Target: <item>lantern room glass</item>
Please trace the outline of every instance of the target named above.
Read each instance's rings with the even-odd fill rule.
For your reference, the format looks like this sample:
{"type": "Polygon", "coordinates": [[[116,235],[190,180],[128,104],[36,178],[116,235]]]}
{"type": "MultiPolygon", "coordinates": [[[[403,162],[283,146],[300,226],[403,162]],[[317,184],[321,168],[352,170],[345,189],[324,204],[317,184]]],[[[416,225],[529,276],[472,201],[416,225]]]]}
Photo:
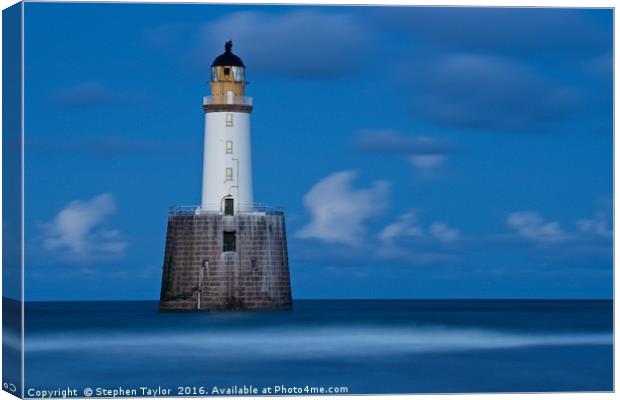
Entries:
{"type": "Polygon", "coordinates": [[[236,81],[241,82],[245,80],[244,73],[244,69],[243,67],[233,66],[232,68],[233,80],[236,81]]]}
{"type": "MultiPolygon", "coordinates": [[[[231,67],[224,67],[230,69],[233,81],[237,82],[241,82],[245,81],[245,67],[233,66],[231,67]]],[[[211,67],[211,81],[215,82],[220,81],[228,81],[227,77],[231,75],[224,75],[223,68],[219,68],[219,77],[218,74],[218,67],[211,67]]]]}

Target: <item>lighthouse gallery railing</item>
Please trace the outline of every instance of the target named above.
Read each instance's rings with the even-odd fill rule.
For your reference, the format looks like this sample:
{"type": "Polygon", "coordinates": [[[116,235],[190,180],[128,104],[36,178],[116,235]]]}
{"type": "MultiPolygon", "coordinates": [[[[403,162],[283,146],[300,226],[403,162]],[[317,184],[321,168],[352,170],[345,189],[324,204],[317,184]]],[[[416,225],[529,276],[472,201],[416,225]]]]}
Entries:
{"type": "Polygon", "coordinates": [[[247,105],[251,106],[253,103],[252,97],[246,96],[228,96],[225,95],[221,96],[203,96],[203,105],[226,104],[230,104],[247,105]]]}
{"type": "MultiPolygon", "coordinates": [[[[205,206],[192,205],[184,206],[174,206],[169,208],[169,215],[179,215],[224,214],[223,205],[221,208],[219,204],[209,204],[205,206]]],[[[238,211],[235,213],[245,214],[258,213],[270,215],[283,215],[284,211],[282,207],[274,207],[259,203],[254,203],[252,204],[242,204],[238,205],[238,211]]]]}

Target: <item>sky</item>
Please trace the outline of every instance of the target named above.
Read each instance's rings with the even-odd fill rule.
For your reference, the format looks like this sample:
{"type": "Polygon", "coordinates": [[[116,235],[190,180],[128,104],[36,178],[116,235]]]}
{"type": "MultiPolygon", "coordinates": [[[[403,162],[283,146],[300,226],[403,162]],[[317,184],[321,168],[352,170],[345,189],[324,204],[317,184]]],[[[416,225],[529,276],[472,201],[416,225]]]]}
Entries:
{"type": "Polygon", "coordinates": [[[199,204],[202,172],[203,123],[202,96],[208,95],[209,65],[230,38],[246,66],[247,94],[253,97],[252,128],[255,201],[285,208],[293,298],[612,298],[613,131],[612,54],[613,13],[608,9],[553,9],[205,5],[201,4],[25,4],[25,300],[100,300],[159,299],[168,206],[199,204]]]}

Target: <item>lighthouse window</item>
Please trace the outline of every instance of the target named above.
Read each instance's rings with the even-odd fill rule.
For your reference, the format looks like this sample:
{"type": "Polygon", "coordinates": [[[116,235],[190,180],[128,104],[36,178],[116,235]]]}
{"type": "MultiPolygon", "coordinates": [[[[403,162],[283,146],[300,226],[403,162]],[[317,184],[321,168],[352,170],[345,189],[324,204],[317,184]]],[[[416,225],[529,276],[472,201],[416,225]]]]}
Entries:
{"type": "Polygon", "coordinates": [[[233,114],[228,113],[227,115],[226,113],[226,126],[228,127],[232,127],[233,125],[233,114]]]}
{"type": "Polygon", "coordinates": [[[236,250],[236,233],[234,232],[224,232],[223,235],[223,252],[235,252],[236,250]]]}
{"type": "Polygon", "coordinates": [[[226,168],[225,173],[225,179],[228,180],[233,180],[233,169],[231,168],[226,168]]]}
{"type": "Polygon", "coordinates": [[[233,142],[227,139],[225,149],[226,154],[232,154],[233,152],[233,142]]]}
{"type": "Polygon", "coordinates": [[[230,75],[230,68],[228,67],[224,67],[224,75],[226,76],[230,75]]]}

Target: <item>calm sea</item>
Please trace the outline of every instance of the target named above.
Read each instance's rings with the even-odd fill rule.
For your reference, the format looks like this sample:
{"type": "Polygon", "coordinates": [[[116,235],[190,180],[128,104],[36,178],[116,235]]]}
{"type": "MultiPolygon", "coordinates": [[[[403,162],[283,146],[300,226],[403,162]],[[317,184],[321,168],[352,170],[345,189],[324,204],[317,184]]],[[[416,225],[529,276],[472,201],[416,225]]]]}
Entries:
{"type": "Polygon", "coordinates": [[[292,311],[158,313],[157,302],[35,302],[26,305],[25,373],[26,389],[48,390],[63,387],[76,388],[81,394],[85,388],[127,389],[143,387],[171,389],[171,396],[182,390],[191,394],[212,393],[213,388],[234,390],[244,387],[283,389],[331,387],[351,394],[376,393],[591,391],[612,391],[612,301],[437,300],[342,300],[296,301],[292,311]]]}

